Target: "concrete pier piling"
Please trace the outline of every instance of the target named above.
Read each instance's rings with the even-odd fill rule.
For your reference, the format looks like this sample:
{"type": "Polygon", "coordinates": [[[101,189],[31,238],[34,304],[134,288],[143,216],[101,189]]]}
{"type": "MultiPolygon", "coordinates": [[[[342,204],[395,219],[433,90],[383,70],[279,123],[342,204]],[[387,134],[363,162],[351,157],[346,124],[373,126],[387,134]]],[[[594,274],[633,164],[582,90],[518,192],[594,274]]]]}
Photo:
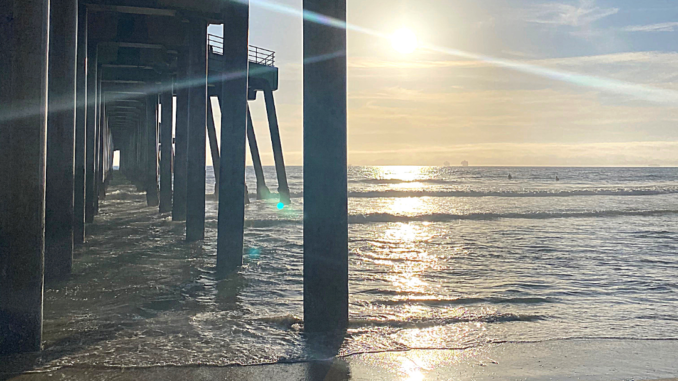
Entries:
{"type": "Polygon", "coordinates": [[[247,120],[248,68],[249,1],[240,2],[226,1],[222,11],[225,37],[223,48],[223,71],[221,87],[221,140],[222,144],[218,226],[217,255],[217,272],[224,275],[242,265],[243,255],[245,179],[247,120]]]}
{"type": "Polygon", "coordinates": [[[96,93],[95,100],[96,98],[96,114],[94,136],[94,157],[93,194],[93,199],[92,199],[95,216],[99,214],[99,191],[100,177],[101,140],[102,110],[102,97],[101,84],[102,72],[100,64],[97,62],[96,93]]]}
{"type": "Polygon", "coordinates": [[[76,119],[75,158],[74,189],[74,216],[73,229],[74,243],[78,244],[85,242],[85,174],[86,154],[85,149],[86,141],[87,113],[87,11],[85,6],[80,4],[78,11],[77,57],[76,74],[77,91],[76,96],[77,110],[76,119]]]}
{"type": "Polygon", "coordinates": [[[175,140],[174,177],[174,187],[172,213],[172,221],[186,221],[187,173],[188,123],[189,105],[188,66],[187,50],[179,54],[177,63],[178,67],[176,94],[176,117],[175,140]]]}
{"type": "Polygon", "coordinates": [[[102,87],[103,71],[100,63],[97,63],[98,67],[97,72],[97,117],[95,151],[95,183],[94,187],[95,191],[94,204],[95,202],[95,215],[99,215],[99,203],[104,197],[102,193],[103,191],[103,153],[105,121],[105,101],[102,87]]]}
{"type": "Polygon", "coordinates": [[[303,83],[304,99],[304,257],[304,327],[307,332],[330,332],[344,330],[348,324],[348,243],[347,180],[347,99],[346,29],[311,21],[321,15],[342,22],[346,20],[346,0],[303,0],[304,13],[312,17],[305,17],[303,25],[304,75],[303,83]]]}
{"type": "MultiPolygon", "coordinates": [[[[2,239],[4,243],[0,253],[0,353],[17,353],[41,350],[43,299],[43,282],[46,155],[48,51],[49,0],[24,0],[13,2],[11,17],[12,30],[10,39],[5,41],[7,49],[0,60],[11,60],[10,70],[2,74],[11,77],[9,85],[10,105],[3,105],[4,116],[0,130],[0,141],[10,160],[1,162],[4,188],[1,193],[5,219],[2,239]]],[[[8,2],[3,2],[2,9],[9,6],[8,2]]]]}
{"type": "MultiPolygon", "coordinates": [[[[100,81],[99,106],[100,114],[98,132],[97,166],[97,175],[96,180],[97,192],[96,215],[99,211],[99,202],[105,199],[106,193],[105,174],[106,168],[105,164],[107,153],[106,145],[108,141],[108,122],[106,97],[103,91],[101,80],[100,81]]],[[[100,73],[101,77],[103,78],[103,72],[100,73]]]]}
{"type": "MultiPolygon", "coordinates": [[[[5,23],[0,23],[0,41],[4,41],[8,44],[5,47],[5,54],[0,55],[0,72],[5,74],[0,76],[0,115],[9,115],[11,111],[12,93],[12,63],[13,23],[7,22],[5,23]]],[[[9,240],[7,229],[8,219],[7,221],[9,194],[9,186],[0,186],[0,275],[5,266],[9,240]]],[[[5,121],[0,116],[0,178],[8,180],[11,158],[10,154],[11,144],[10,136],[7,124],[10,121],[5,121]],[[7,130],[7,134],[2,132],[7,130]]],[[[0,2],[0,19],[5,20],[13,20],[13,1],[7,1],[5,2],[0,2]]],[[[0,282],[4,281],[1,275],[0,276],[0,282]]],[[[0,298],[3,294],[0,290],[0,298]]]]}
{"type": "Polygon", "coordinates": [[[145,135],[146,160],[146,176],[145,180],[146,188],[146,197],[148,206],[159,206],[158,171],[158,120],[157,116],[158,102],[158,94],[151,94],[146,97],[145,135]]]}
{"type": "Polygon", "coordinates": [[[207,133],[210,146],[210,150],[213,164],[213,168],[215,177],[215,193],[218,197],[219,188],[220,162],[220,153],[215,126],[215,122],[212,104],[210,99],[208,97],[207,104],[208,113],[207,116],[207,133]]]}
{"type": "Polygon", "coordinates": [[[206,110],[207,93],[206,30],[207,26],[205,20],[192,20],[189,26],[189,81],[190,85],[189,96],[189,113],[187,163],[186,240],[190,242],[203,240],[205,231],[205,181],[206,149],[206,110]]]}
{"type": "Polygon", "coordinates": [[[254,128],[249,107],[247,109],[247,138],[249,146],[257,183],[257,199],[261,200],[269,197],[270,192],[266,184],[264,175],[254,128]]]}
{"type": "Polygon", "coordinates": [[[140,117],[137,126],[136,138],[137,142],[137,153],[138,157],[137,162],[137,180],[136,182],[137,190],[141,192],[145,192],[147,188],[147,171],[148,167],[147,162],[147,155],[148,151],[147,146],[147,130],[146,117],[147,119],[146,100],[144,97],[140,97],[138,101],[142,104],[140,117]]]}
{"type": "MultiPolygon", "coordinates": [[[[85,171],[86,191],[85,199],[86,197],[85,214],[87,223],[93,223],[95,212],[95,199],[97,196],[95,192],[95,164],[96,152],[95,148],[97,144],[96,133],[96,127],[98,115],[97,110],[97,42],[88,39],[87,56],[87,116],[86,145],[85,149],[86,155],[86,167],[85,171]]],[[[88,30],[94,27],[88,18],[88,30]]]]}
{"type": "Polygon", "coordinates": [[[46,179],[45,226],[45,279],[59,278],[71,273],[73,250],[74,204],[75,130],[76,102],[76,59],[78,8],[77,0],[66,0],[50,6],[50,36],[49,61],[47,153],[46,179]]]}
{"type": "Polygon", "coordinates": [[[159,209],[160,213],[169,213],[172,209],[172,163],[173,157],[172,150],[174,101],[173,96],[172,79],[168,74],[164,79],[162,88],[161,101],[162,109],[161,124],[161,132],[160,137],[161,141],[160,188],[160,202],[159,209]]]}
{"type": "Polygon", "coordinates": [[[286,205],[291,203],[290,195],[286,172],[280,135],[276,109],[273,92],[269,84],[266,83],[263,90],[265,101],[272,144],[278,182],[278,190],[280,197],[280,201],[286,205]]]}

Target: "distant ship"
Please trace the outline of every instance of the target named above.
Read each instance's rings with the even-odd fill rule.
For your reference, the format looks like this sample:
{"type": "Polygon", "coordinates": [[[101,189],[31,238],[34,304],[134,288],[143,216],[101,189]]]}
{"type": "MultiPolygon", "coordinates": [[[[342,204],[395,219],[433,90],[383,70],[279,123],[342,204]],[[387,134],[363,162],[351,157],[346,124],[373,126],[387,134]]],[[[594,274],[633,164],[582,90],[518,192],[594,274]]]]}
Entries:
{"type": "Polygon", "coordinates": [[[469,166],[469,162],[465,160],[461,162],[461,164],[463,167],[467,167],[469,166]]]}
{"type": "Polygon", "coordinates": [[[445,167],[449,167],[451,165],[449,161],[445,161],[443,165],[445,167]]]}

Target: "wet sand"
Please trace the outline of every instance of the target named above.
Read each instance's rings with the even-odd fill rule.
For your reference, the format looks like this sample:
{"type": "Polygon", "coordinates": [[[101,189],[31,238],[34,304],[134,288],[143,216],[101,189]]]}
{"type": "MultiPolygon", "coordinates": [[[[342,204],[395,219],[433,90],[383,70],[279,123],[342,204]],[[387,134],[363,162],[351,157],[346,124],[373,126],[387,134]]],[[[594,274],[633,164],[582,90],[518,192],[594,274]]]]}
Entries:
{"type": "Polygon", "coordinates": [[[242,367],[161,367],[139,368],[68,367],[53,371],[19,375],[0,374],[0,379],[22,381],[65,380],[285,380],[329,381],[350,380],[368,381],[423,380],[634,380],[667,379],[678,376],[678,342],[656,340],[640,341],[601,339],[597,340],[574,340],[533,343],[514,343],[494,344],[479,348],[460,350],[418,350],[357,355],[325,361],[289,364],[278,364],[242,367]]]}

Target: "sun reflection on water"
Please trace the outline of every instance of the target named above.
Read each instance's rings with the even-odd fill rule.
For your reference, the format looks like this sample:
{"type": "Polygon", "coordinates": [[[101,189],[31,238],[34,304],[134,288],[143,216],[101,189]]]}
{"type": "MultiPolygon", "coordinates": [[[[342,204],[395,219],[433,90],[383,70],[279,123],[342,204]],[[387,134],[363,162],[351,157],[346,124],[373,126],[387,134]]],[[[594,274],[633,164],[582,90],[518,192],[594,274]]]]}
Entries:
{"type": "Polygon", "coordinates": [[[379,172],[378,174],[381,178],[386,179],[396,179],[404,181],[414,181],[423,178],[422,170],[426,167],[418,167],[414,166],[410,167],[406,166],[385,166],[378,168],[379,172]]]}
{"type": "Polygon", "coordinates": [[[401,181],[398,183],[390,184],[390,189],[421,190],[425,187],[423,183],[419,182],[419,180],[427,179],[430,176],[425,172],[429,167],[405,166],[386,166],[377,168],[373,176],[378,179],[389,180],[396,180],[401,181]]]}
{"type": "Polygon", "coordinates": [[[392,226],[388,228],[384,234],[384,238],[389,241],[394,241],[404,243],[410,243],[415,241],[419,237],[420,229],[414,224],[399,223],[392,226]]]}
{"type": "Polygon", "coordinates": [[[424,375],[421,371],[421,367],[415,362],[409,358],[405,357],[401,359],[401,364],[400,371],[407,376],[402,381],[424,381],[424,375]]]}
{"type": "Polygon", "coordinates": [[[421,212],[424,203],[421,198],[398,198],[393,200],[393,202],[390,208],[391,211],[397,214],[412,214],[421,212]]]}

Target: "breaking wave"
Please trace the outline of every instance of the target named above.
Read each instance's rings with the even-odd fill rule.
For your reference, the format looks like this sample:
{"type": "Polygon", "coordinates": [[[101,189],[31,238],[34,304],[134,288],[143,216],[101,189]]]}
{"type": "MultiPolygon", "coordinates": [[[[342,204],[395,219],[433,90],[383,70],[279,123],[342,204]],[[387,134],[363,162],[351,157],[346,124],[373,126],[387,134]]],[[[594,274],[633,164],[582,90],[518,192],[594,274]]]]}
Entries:
{"type": "Polygon", "coordinates": [[[386,318],[382,319],[376,318],[355,318],[349,320],[349,327],[353,329],[372,326],[380,327],[399,328],[423,328],[448,325],[452,324],[481,322],[486,323],[526,322],[544,321],[548,317],[541,315],[505,313],[491,313],[493,314],[479,315],[470,314],[460,316],[446,317],[416,318],[407,320],[386,318]]]}
{"type": "Polygon", "coordinates": [[[545,212],[523,213],[486,213],[452,214],[438,213],[422,215],[397,215],[386,213],[377,213],[349,216],[349,222],[354,224],[375,223],[402,222],[444,222],[462,220],[486,220],[509,219],[547,219],[570,218],[592,218],[609,217],[632,216],[657,216],[678,214],[678,210],[665,210],[629,211],[612,210],[608,211],[565,212],[545,212]]]}
{"type": "Polygon", "coordinates": [[[459,183],[459,181],[452,180],[436,179],[421,179],[413,180],[391,179],[361,179],[357,180],[352,180],[348,182],[352,183],[375,184],[412,184],[416,183],[429,184],[448,184],[459,183]]]}
{"type": "Polygon", "coordinates": [[[349,192],[349,197],[356,198],[381,198],[386,197],[390,198],[409,197],[529,197],[533,198],[552,197],[600,196],[652,196],[678,193],[678,188],[667,188],[665,189],[607,189],[544,191],[532,190],[534,191],[424,191],[395,190],[377,191],[359,191],[349,192]]]}
{"type": "MultiPolygon", "coordinates": [[[[608,218],[633,216],[640,217],[665,216],[678,214],[678,210],[608,210],[606,211],[562,212],[504,213],[481,213],[455,214],[439,213],[416,215],[402,215],[386,213],[375,213],[350,215],[348,219],[350,224],[425,222],[446,222],[466,220],[487,221],[505,219],[522,219],[535,220],[577,218],[608,218]]],[[[254,219],[245,221],[245,227],[250,228],[268,228],[287,225],[302,224],[303,220],[299,219],[254,219]]]]}
{"type": "Polygon", "coordinates": [[[393,305],[398,305],[419,304],[429,306],[469,305],[482,304],[532,304],[555,303],[554,299],[538,297],[518,297],[514,298],[496,297],[489,297],[485,298],[481,297],[459,298],[421,298],[416,297],[412,298],[393,299],[381,300],[377,300],[371,303],[373,305],[384,305],[388,306],[393,305]]]}
{"type": "MultiPolygon", "coordinates": [[[[597,189],[563,190],[545,190],[493,191],[459,190],[426,191],[418,190],[387,190],[365,191],[350,191],[347,195],[351,198],[401,198],[424,197],[434,197],[438,198],[449,197],[466,197],[471,198],[494,197],[517,198],[547,198],[551,197],[555,198],[597,196],[652,196],[672,194],[678,194],[678,188],[642,188],[638,189],[597,189]]],[[[291,198],[303,198],[303,192],[291,192],[291,198]]],[[[250,194],[251,199],[256,199],[256,194],[250,194]]],[[[275,198],[277,194],[272,194],[271,198],[275,198]]]]}

